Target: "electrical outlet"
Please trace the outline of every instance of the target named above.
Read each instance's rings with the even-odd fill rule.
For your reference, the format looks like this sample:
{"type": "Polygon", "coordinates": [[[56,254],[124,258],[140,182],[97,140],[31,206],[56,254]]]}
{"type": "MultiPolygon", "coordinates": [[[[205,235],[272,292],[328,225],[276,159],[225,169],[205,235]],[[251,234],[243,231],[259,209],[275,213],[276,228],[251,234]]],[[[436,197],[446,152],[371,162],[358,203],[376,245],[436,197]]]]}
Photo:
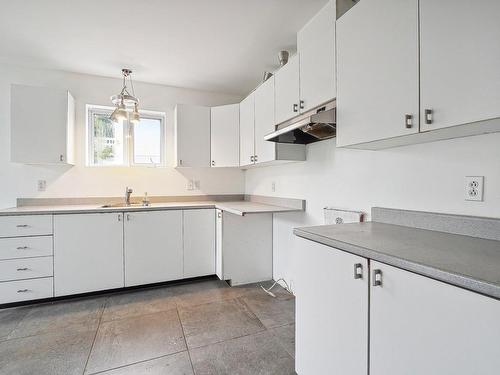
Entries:
{"type": "Polygon", "coordinates": [[[271,189],[273,193],[274,192],[276,191],[276,184],[274,180],[271,185],[271,189]]]}
{"type": "Polygon", "coordinates": [[[200,190],[200,180],[193,180],[194,190],[200,190]]]}
{"type": "Polygon", "coordinates": [[[465,200],[474,201],[483,201],[483,196],[484,176],[465,176],[465,200]]]}
{"type": "Polygon", "coordinates": [[[41,192],[46,190],[46,180],[38,180],[37,185],[37,190],[41,192]]]}
{"type": "Polygon", "coordinates": [[[193,180],[189,180],[187,184],[187,190],[191,191],[194,190],[194,182],[193,180]]]}

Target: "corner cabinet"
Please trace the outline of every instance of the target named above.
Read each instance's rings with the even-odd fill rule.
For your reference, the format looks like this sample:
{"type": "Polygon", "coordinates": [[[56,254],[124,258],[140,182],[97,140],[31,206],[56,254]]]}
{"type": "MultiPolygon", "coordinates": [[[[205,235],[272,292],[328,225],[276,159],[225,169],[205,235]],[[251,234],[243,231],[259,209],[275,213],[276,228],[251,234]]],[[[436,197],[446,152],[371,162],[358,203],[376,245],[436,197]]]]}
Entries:
{"type": "Polygon", "coordinates": [[[239,167],[239,143],[240,113],[239,104],[232,104],[223,106],[211,107],[211,134],[210,138],[211,142],[211,167],[239,167]]]}
{"type": "Polygon", "coordinates": [[[11,85],[11,161],[16,163],[33,164],[55,164],[70,165],[75,163],[74,141],[75,113],[75,101],[69,91],[61,89],[20,85],[11,85]]]}
{"type": "Polygon", "coordinates": [[[174,111],[175,153],[175,167],[210,167],[211,163],[211,159],[210,146],[211,142],[210,137],[210,107],[197,106],[182,104],[177,104],[174,111]]]}
{"type": "Polygon", "coordinates": [[[496,375],[500,366],[500,327],[497,322],[500,315],[500,301],[420,275],[298,237],[298,270],[295,282],[296,300],[296,370],[299,375],[331,374],[374,375],[440,375],[444,374],[465,375],[473,374],[496,375]]]}

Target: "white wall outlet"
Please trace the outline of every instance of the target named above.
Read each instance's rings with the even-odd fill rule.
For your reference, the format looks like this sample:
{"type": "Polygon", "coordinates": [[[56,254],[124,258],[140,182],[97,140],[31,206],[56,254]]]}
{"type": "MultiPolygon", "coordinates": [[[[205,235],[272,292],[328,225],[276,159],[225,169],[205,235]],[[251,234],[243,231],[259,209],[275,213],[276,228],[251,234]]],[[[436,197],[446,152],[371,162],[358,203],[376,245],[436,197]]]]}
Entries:
{"type": "Polygon", "coordinates": [[[194,180],[189,180],[187,184],[187,190],[190,191],[194,190],[194,180]]]}
{"type": "Polygon", "coordinates": [[[200,180],[193,180],[194,188],[194,190],[200,190],[200,180]]]}
{"type": "Polygon", "coordinates": [[[483,201],[483,196],[484,176],[465,176],[465,200],[474,201],[483,201]]]}
{"type": "Polygon", "coordinates": [[[275,192],[276,190],[276,182],[274,181],[272,181],[271,188],[272,192],[275,192]]]}
{"type": "Polygon", "coordinates": [[[46,189],[46,180],[38,180],[37,183],[37,190],[41,192],[41,191],[45,191],[46,189]]]}

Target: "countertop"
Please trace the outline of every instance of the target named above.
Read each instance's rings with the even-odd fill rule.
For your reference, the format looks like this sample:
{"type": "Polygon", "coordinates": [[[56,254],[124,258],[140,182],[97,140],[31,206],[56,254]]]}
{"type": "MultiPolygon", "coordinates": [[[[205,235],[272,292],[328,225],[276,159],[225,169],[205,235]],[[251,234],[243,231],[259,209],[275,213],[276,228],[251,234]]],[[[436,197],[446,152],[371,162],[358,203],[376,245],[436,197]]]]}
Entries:
{"type": "Polygon", "coordinates": [[[294,229],[294,233],[298,236],[364,257],[416,273],[492,297],[500,299],[500,241],[493,240],[397,225],[374,222],[334,225],[329,225],[299,228],[294,229]]]}
{"type": "Polygon", "coordinates": [[[226,202],[208,201],[194,201],[192,202],[178,202],[154,203],[149,206],[134,205],[126,207],[103,207],[97,204],[74,205],[34,206],[24,206],[0,210],[0,216],[19,215],[63,214],[86,213],[125,212],[155,211],[159,210],[178,209],[187,209],[216,208],[238,215],[243,216],[247,214],[265,213],[286,212],[301,211],[300,209],[248,201],[230,201],[226,202]]]}

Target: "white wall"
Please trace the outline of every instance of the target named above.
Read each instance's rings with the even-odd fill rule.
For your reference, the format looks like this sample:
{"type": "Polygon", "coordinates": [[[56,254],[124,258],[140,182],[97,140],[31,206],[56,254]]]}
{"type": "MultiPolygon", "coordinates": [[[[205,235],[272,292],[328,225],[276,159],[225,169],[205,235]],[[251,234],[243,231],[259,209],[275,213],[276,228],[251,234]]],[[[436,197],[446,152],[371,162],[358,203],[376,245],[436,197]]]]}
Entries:
{"type": "MultiPolygon", "coordinates": [[[[0,207],[14,207],[16,197],[69,197],[92,196],[121,196],[126,185],[132,187],[137,194],[143,194],[146,190],[151,195],[189,195],[225,193],[244,193],[244,172],[237,169],[203,169],[177,170],[171,167],[163,168],[138,167],[132,168],[114,167],[98,168],[85,166],[85,104],[110,105],[109,97],[121,90],[121,79],[115,79],[56,71],[32,69],[0,64],[0,207]],[[55,166],[28,166],[10,162],[10,83],[62,88],[67,89],[74,95],[76,102],[76,167],[55,166]],[[188,178],[194,178],[201,181],[201,189],[197,191],[187,191],[186,187],[188,178]],[[47,179],[47,190],[41,194],[35,190],[38,179],[47,179]]],[[[167,120],[167,161],[170,166],[173,159],[173,110],[176,103],[183,103],[205,105],[218,105],[238,102],[240,98],[235,96],[141,83],[135,83],[136,93],[140,100],[142,109],[166,112],[167,120]]],[[[117,69],[117,77],[121,73],[117,69]]]]}
{"type": "Polygon", "coordinates": [[[397,148],[380,151],[368,151],[336,149],[334,140],[324,141],[307,146],[307,161],[279,166],[251,169],[246,172],[246,193],[307,199],[307,208],[305,213],[276,214],[274,221],[274,279],[282,277],[293,284],[294,271],[298,265],[294,263],[296,250],[292,229],[296,227],[323,224],[323,207],[332,206],[369,212],[371,207],[375,206],[496,217],[500,217],[500,133],[397,148]],[[485,176],[484,202],[465,201],[465,184],[464,177],[468,175],[485,176]],[[271,191],[272,181],[276,181],[276,192],[271,191]]]}

